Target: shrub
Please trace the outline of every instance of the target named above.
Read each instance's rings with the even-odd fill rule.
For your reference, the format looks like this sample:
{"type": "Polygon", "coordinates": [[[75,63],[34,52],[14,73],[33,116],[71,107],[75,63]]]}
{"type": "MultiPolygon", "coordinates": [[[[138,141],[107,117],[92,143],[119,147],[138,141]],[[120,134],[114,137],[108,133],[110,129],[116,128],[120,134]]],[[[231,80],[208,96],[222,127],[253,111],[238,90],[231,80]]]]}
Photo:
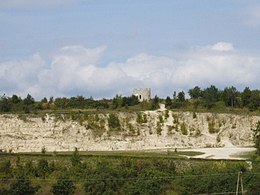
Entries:
{"type": "Polygon", "coordinates": [[[136,123],[137,122],[139,124],[141,124],[143,120],[142,121],[142,117],[141,113],[137,113],[136,123]]]}
{"type": "Polygon", "coordinates": [[[219,133],[216,138],[216,140],[218,143],[222,141],[221,140],[219,133]]]}
{"type": "Polygon", "coordinates": [[[216,124],[214,120],[208,122],[208,127],[209,133],[218,133],[219,132],[219,128],[216,128],[216,124]]]}
{"type": "Polygon", "coordinates": [[[157,126],[156,130],[158,135],[161,135],[162,129],[160,122],[157,122],[157,126]]]}
{"type": "Polygon", "coordinates": [[[46,148],[44,147],[42,147],[41,152],[43,154],[47,153],[46,152],[46,148]]]}
{"type": "Polygon", "coordinates": [[[145,114],[142,115],[141,113],[137,113],[137,116],[136,121],[138,124],[147,123],[147,115],[145,114]]]}
{"type": "Polygon", "coordinates": [[[108,125],[111,131],[112,130],[120,130],[121,127],[120,122],[120,121],[117,115],[113,114],[109,114],[108,121],[108,125]]]}
{"type": "Polygon", "coordinates": [[[7,160],[0,163],[0,172],[7,174],[11,173],[11,171],[12,169],[10,160],[7,160]]]}
{"type": "Polygon", "coordinates": [[[132,124],[131,123],[127,123],[126,125],[130,133],[133,134],[135,133],[135,130],[132,124]]]}
{"type": "Polygon", "coordinates": [[[159,122],[162,123],[164,122],[162,115],[159,115],[159,122]]]}
{"type": "Polygon", "coordinates": [[[169,118],[169,110],[166,110],[165,113],[165,119],[169,118]]]}
{"type": "Polygon", "coordinates": [[[172,130],[174,129],[174,126],[168,126],[168,133],[169,135],[172,134],[172,130]]]}
{"type": "Polygon", "coordinates": [[[38,187],[33,187],[30,180],[26,177],[22,175],[19,175],[15,180],[10,186],[10,190],[8,194],[23,195],[31,195],[35,194],[38,190],[38,187]]]}
{"type": "Polygon", "coordinates": [[[57,180],[57,184],[56,182],[52,187],[52,193],[56,195],[73,195],[76,188],[73,182],[73,181],[66,177],[62,177],[57,180]]]}
{"type": "Polygon", "coordinates": [[[143,116],[143,123],[147,123],[149,121],[147,119],[147,115],[145,113],[143,116]]]}
{"type": "Polygon", "coordinates": [[[81,157],[80,156],[77,148],[75,148],[75,152],[74,150],[72,157],[71,158],[71,163],[73,167],[77,166],[81,164],[81,157]]]}
{"type": "Polygon", "coordinates": [[[173,120],[174,118],[173,123],[175,124],[179,124],[179,120],[178,115],[174,114],[172,114],[173,120]]]}
{"type": "Polygon", "coordinates": [[[188,135],[188,133],[185,123],[182,123],[181,126],[181,131],[183,135],[188,135]]]}
{"type": "Polygon", "coordinates": [[[193,112],[193,119],[197,118],[197,116],[196,112],[193,112]]]}
{"type": "Polygon", "coordinates": [[[36,168],[37,172],[36,170],[38,176],[41,177],[45,178],[46,176],[50,171],[49,165],[47,160],[43,159],[39,160],[39,161],[37,165],[37,170],[36,168]]]}

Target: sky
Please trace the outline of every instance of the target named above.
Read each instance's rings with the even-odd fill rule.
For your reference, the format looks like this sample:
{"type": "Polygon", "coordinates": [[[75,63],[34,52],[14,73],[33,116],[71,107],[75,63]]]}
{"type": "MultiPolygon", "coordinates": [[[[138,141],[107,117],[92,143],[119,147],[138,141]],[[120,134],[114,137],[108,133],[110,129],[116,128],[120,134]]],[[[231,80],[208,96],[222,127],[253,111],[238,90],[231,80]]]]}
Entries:
{"type": "Polygon", "coordinates": [[[153,96],[157,95],[161,97],[172,96],[173,92],[182,90],[186,92],[197,85],[203,88],[212,85],[222,88],[229,86],[234,86],[241,91],[247,86],[255,89],[260,87],[260,2],[256,0],[98,0],[0,0],[0,95],[9,95],[16,94],[24,98],[28,93],[37,99],[45,97],[68,97],[82,95],[86,97],[103,98],[111,98],[117,94],[125,96],[130,96],[134,88],[151,88],[153,96]]]}

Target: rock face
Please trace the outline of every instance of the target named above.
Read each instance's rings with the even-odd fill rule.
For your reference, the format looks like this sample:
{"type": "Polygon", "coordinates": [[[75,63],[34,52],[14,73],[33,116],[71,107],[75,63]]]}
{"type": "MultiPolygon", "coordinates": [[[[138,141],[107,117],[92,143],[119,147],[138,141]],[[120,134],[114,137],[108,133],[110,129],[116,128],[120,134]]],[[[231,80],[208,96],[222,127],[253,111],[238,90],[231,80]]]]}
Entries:
{"type": "Polygon", "coordinates": [[[155,111],[148,111],[136,113],[124,113],[120,112],[113,114],[120,120],[120,126],[113,129],[109,123],[110,114],[103,113],[95,114],[81,114],[68,116],[66,115],[47,115],[43,117],[24,116],[14,115],[0,115],[0,150],[16,152],[40,152],[44,147],[48,152],[55,151],[72,151],[77,147],[80,151],[121,150],[133,150],[154,149],[188,147],[221,147],[244,146],[253,146],[253,134],[252,129],[260,118],[259,116],[238,115],[230,114],[197,113],[187,112],[173,112],[162,109],[155,111]]]}

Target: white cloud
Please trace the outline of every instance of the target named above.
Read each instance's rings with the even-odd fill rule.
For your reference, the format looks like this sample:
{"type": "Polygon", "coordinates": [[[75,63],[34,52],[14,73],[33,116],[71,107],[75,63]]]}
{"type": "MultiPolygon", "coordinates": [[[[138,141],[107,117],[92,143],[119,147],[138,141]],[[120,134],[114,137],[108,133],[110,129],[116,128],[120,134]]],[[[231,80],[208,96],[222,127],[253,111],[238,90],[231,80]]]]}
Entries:
{"type": "Polygon", "coordinates": [[[40,71],[44,68],[45,64],[44,60],[41,58],[39,54],[36,54],[26,60],[22,60],[18,61],[15,60],[4,63],[0,63],[0,78],[1,82],[0,87],[0,91],[2,91],[6,93],[11,93],[16,92],[20,94],[24,95],[28,92],[27,91],[30,86],[34,86],[37,82],[37,77],[40,71]]]}
{"type": "Polygon", "coordinates": [[[45,60],[38,54],[31,57],[26,60],[0,63],[0,90],[9,94],[16,93],[20,95],[25,95],[29,93],[36,97],[41,98],[45,96],[70,96],[81,95],[99,97],[112,97],[116,94],[130,95],[133,88],[140,87],[149,87],[153,89],[153,94],[157,94],[161,96],[172,95],[173,90],[186,90],[197,85],[204,87],[213,84],[217,86],[228,86],[233,85],[239,87],[244,87],[246,86],[255,87],[260,85],[260,80],[258,76],[260,73],[258,66],[260,63],[260,57],[240,52],[234,49],[231,43],[225,43],[221,42],[210,46],[198,47],[194,50],[185,52],[181,57],[175,59],[170,57],[149,55],[144,53],[131,57],[120,63],[111,62],[107,66],[101,67],[97,66],[98,62],[107,48],[103,46],[98,48],[89,49],[79,46],[68,46],[61,49],[53,56],[50,63],[45,60]]]}
{"type": "Polygon", "coordinates": [[[40,8],[45,7],[49,7],[65,5],[70,4],[76,3],[81,1],[83,0],[1,0],[0,3],[0,8],[18,8],[22,7],[26,8],[31,7],[38,7],[40,8]]]}
{"type": "Polygon", "coordinates": [[[234,48],[232,43],[223,42],[219,42],[215,44],[211,47],[213,49],[211,50],[220,51],[234,51],[234,48]]]}

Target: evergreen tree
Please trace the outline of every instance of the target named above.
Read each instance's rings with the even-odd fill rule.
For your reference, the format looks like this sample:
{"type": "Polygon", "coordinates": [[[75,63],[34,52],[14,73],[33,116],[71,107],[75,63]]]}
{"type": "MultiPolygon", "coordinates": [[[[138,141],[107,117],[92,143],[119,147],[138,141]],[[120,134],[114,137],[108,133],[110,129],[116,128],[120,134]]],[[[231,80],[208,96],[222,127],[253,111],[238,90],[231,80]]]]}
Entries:
{"type": "Polygon", "coordinates": [[[71,163],[73,167],[81,165],[81,158],[77,148],[76,147],[71,158],[71,163]]]}
{"type": "Polygon", "coordinates": [[[165,106],[167,107],[171,107],[172,103],[172,101],[170,97],[168,95],[165,101],[165,106]]]}
{"type": "Polygon", "coordinates": [[[66,177],[62,177],[57,180],[57,184],[56,182],[52,187],[52,191],[54,195],[73,195],[76,188],[73,182],[73,181],[66,177]]]}
{"type": "Polygon", "coordinates": [[[199,99],[201,97],[202,93],[201,89],[199,89],[201,88],[197,86],[195,87],[194,88],[189,90],[188,92],[192,100],[193,99],[199,99]]]}
{"type": "Polygon", "coordinates": [[[22,175],[19,175],[15,180],[10,186],[9,194],[14,195],[31,195],[35,194],[38,190],[38,187],[33,187],[30,180],[26,177],[22,175]]]}

